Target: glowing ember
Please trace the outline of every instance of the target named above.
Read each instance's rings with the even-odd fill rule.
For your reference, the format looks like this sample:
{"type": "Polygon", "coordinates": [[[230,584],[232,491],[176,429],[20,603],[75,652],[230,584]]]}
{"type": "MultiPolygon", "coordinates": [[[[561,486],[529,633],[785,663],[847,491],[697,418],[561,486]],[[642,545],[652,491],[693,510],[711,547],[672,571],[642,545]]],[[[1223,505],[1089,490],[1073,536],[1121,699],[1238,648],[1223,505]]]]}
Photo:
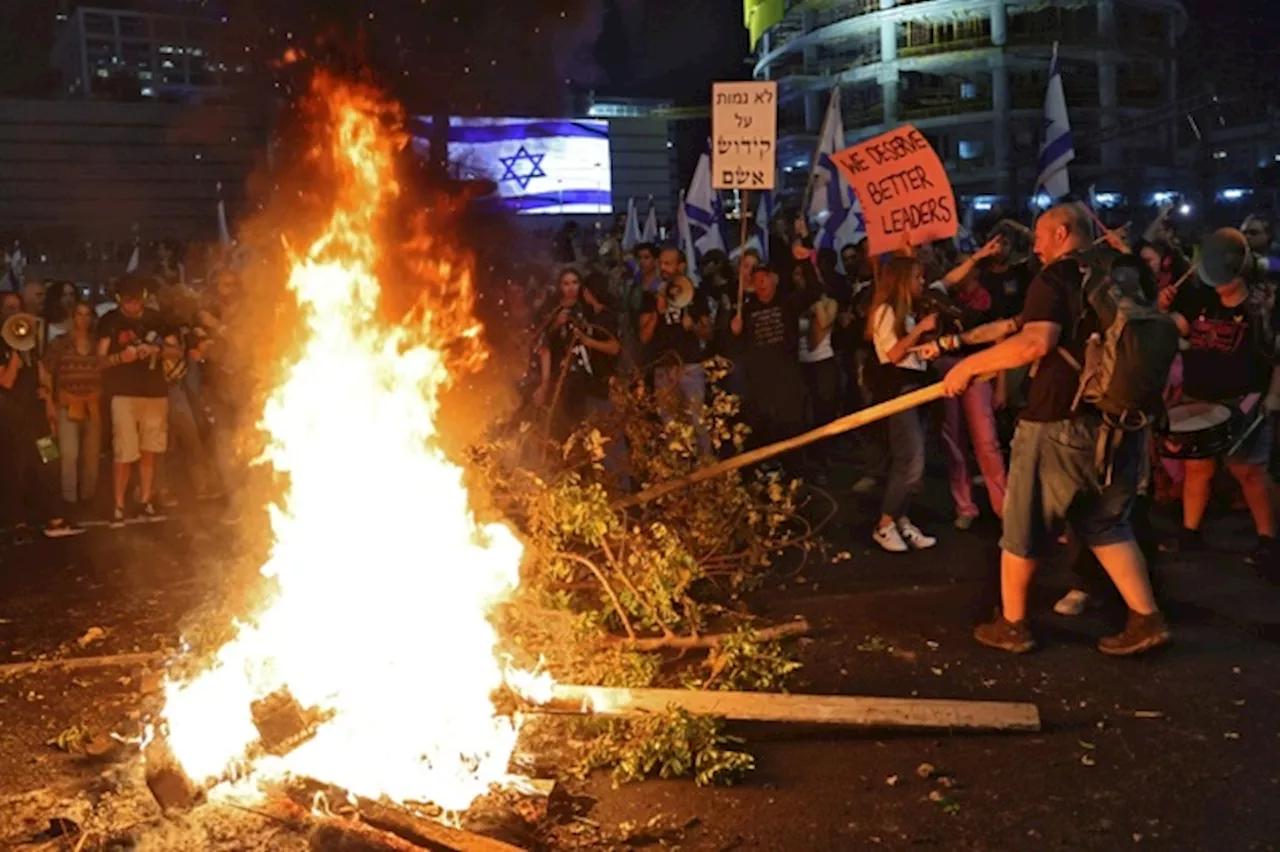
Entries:
{"type": "MultiPolygon", "coordinates": [[[[293,773],[336,784],[360,795],[436,803],[445,809],[462,810],[505,776],[518,731],[514,720],[496,715],[490,696],[505,678],[495,654],[498,639],[486,613],[517,585],[521,546],[506,527],[475,523],[459,468],[445,458],[435,444],[438,391],[449,379],[439,332],[386,326],[378,318],[378,222],[397,192],[392,163],[400,139],[384,122],[386,107],[362,89],[324,82],[317,84],[330,112],[338,188],[329,226],[292,268],[289,283],[302,308],[309,334],[301,354],[269,401],[261,424],[271,438],[266,458],[290,479],[289,493],[270,513],[275,543],[263,573],[278,580],[279,594],[218,653],[214,666],[189,684],[169,684],[166,709],[169,745],[189,776],[204,781],[247,775],[254,781],[293,773]],[[312,738],[283,757],[253,757],[249,750],[259,738],[249,705],[284,687],[303,705],[333,714],[312,738]]],[[[469,295],[469,281],[459,280],[452,291],[469,295]]],[[[470,319],[453,335],[475,334],[470,319]]]]}

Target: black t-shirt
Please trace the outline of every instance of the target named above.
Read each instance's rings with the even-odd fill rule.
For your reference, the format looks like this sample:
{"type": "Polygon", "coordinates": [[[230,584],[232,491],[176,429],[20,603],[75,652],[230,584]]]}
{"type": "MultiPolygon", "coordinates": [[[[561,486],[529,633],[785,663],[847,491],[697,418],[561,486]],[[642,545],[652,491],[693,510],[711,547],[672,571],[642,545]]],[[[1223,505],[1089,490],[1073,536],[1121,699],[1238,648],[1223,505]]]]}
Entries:
{"type": "Polygon", "coordinates": [[[1189,398],[1207,401],[1229,400],[1253,393],[1265,393],[1269,385],[1274,347],[1274,329],[1265,302],[1265,294],[1258,288],[1253,289],[1244,301],[1233,307],[1224,306],[1215,289],[1189,281],[1181,287],[1172,304],[1171,311],[1182,315],[1190,325],[1188,337],[1189,349],[1183,353],[1183,391],[1189,398]]]}
{"type": "Polygon", "coordinates": [[[979,269],[979,281],[991,296],[990,319],[1006,319],[1018,316],[1023,310],[1034,273],[1027,261],[1008,266],[1004,270],[997,271],[985,264],[979,269]]]}
{"type": "MultiPolygon", "coordinates": [[[[39,413],[43,418],[44,404],[39,397],[39,375],[35,350],[24,352],[18,352],[19,368],[13,386],[7,390],[0,388],[0,403],[28,413],[39,413]]],[[[0,340],[0,368],[6,368],[14,351],[0,340]]]]}
{"type": "Polygon", "coordinates": [[[561,369],[565,369],[565,386],[570,394],[584,391],[598,397],[608,397],[608,380],[616,372],[616,358],[589,348],[576,339],[574,329],[580,329],[593,340],[611,340],[617,337],[617,315],[606,309],[597,312],[580,302],[567,309],[561,308],[556,310],[567,310],[568,320],[558,326],[550,325],[544,333],[543,344],[550,352],[553,380],[561,369]]]}
{"type": "MultiPolygon", "coordinates": [[[[1049,322],[1059,325],[1061,330],[1058,346],[1064,349],[1079,363],[1083,363],[1085,345],[1090,336],[1099,330],[1099,320],[1091,309],[1086,310],[1082,288],[1083,279],[1077,260],[1068,257],[1048,266],[1033,278],[1028,288],[1022,316],[1023,323],[1049,322]]],[[[1080,373],[1055,349],[1041,360],[1027,388],[1027,405],[1021,415],[1022,419],[1035,422],[1052,422],[1071,418],[1073,405],[1079,385],[1080,373]]]]}
{"type": "Polygon", "coordinates": [[[745,356],[752,358],[764,358],[777,357],[791,361],[798,360],[799,324],[803,311],[795,299],[776,294],[767,305],[754,298],[744,301],[742,346],[745,356]]]}
{"type": "Polygon", "coordinates": [[[653,337],[647,347],[647,357],[650,362],[656,362],[672,352],[685,364],[699,363],[704,359],[701,343],[695,331],[683,328],[683,316],[687,314],[695,325],[710,314],[706,296],[700,291],[696,291],[690,304],[682,309],[667,304],[665,311],[658,311],[657,294],[647,291],[643,294],[640,315],[657,313],[657,324],[653,337]]]}
{"type": "MultiPolygon", "coordinates": [[[[111,396],[154,398],[167,397],[168,390],[162,358],[158,355],[154,358],[140,359],[132,363],[106,367],[104,374],[104,392],[111,396]]],[[[100,319],[98,327],[99,338],[109,340],[108,355],[116,354],[128,347],[146,343],[161,345],[167,332],[160,311],[145,308],[139,317],[129,317],[117,308],[100,319]]]]}

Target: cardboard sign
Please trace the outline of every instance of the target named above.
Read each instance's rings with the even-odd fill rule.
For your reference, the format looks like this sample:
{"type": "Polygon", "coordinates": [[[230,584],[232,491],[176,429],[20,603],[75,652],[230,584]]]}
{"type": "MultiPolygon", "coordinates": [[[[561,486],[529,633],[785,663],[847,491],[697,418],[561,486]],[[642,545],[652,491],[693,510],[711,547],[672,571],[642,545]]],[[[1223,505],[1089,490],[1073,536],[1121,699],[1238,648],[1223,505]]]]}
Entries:
{"type": "Polygon", "coordinates": [[[776,181],[777,81],[714,82],[712,96],[712,185],[714,189],[764,190],[773,189],[776,181]]]}
{"type": "Polygon", "coordinates": [[[897,250],[907,241],[912,245],[955,237],[959,223],[953,190],[942,162],[923,135],[913,125],[905,125],[836,153],[832,158],[858,197],[863,211],[870,254],[876,255],[897,250]]]}

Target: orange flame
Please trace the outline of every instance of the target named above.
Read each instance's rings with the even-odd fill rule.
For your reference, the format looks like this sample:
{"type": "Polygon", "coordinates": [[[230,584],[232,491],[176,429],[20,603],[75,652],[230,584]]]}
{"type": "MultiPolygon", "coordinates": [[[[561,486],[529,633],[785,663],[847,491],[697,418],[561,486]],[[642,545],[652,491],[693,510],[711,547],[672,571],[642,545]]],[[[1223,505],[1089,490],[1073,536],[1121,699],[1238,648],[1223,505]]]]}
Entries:
{"type": "MultiPolygon", "coordinates": [[[[399,111],[365,88],[320,78],[315,88],[327,117],[336,193],[328,225],[290,269],[289,286],[298,301],[307,333],[301,354],[267,402],[261,424],[269,438],[266,459],[289,479],[288,495],[270,509],[274,546],[261,572],[277,580],[279,592],[217,655],[213,667],[190,682],[167,685],[168,745],[190,776],[205,782],[247,773],[252,782],[292,774],[328,781],[363,796],[430,802],[459,811],[506,777],[519,722],[496,714],[490,696],[505,680],[496,653],[499,641],[486,613],[516,587],[522,548],[508,527],[476,523],[459,469],[436,446],[438,395],[451,378],[443,350],[476,337],[468,275],[448,262],[414,268],[453,277],[423,283],[453,297],[445,306],[427,305],[420,327],[390,326],[379,319],[379,229],[398,190],[392,161],[401,143],[399,111]],[[300,703],[332,713],[313,738],[282,758],[251,755],[258,737],[249,704],[285,686],[300,703]]],[[[534,680],[524,672],[511,680],[522,685],[534,680]]]]}

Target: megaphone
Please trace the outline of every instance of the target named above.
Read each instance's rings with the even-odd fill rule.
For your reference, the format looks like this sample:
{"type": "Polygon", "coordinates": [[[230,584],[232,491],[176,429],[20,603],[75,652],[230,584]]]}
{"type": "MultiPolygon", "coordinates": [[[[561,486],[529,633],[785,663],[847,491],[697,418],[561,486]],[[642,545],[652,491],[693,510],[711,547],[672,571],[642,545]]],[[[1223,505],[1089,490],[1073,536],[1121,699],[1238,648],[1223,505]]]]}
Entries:
{"type": "Polygon", "coordinates": [[[694,285],[689,278],[681,276],[674,279],[667,284],[664,293],[668,305],[675,308],[683,309],[692,303],[695,293],[694,285]]]}
{"type": "Polygon", "coordinates": [[[1244,274],[1256,261],[1248,246],[1247,240],[1239,230],[1232,228],[1222,228],[1205,237],[1201,246],[1198,268],[1199,276],[1204,283],[1215,288],[1224,286],[1244,274]]]}
{"type": "Polygon", "coordinates": [[[0,337],[9,348],[18,352],[27,352],[35,349],[39,342],[39,318],[31,314],[25,313],[17,313],[7,319],[0,328],[0,337]]]}

